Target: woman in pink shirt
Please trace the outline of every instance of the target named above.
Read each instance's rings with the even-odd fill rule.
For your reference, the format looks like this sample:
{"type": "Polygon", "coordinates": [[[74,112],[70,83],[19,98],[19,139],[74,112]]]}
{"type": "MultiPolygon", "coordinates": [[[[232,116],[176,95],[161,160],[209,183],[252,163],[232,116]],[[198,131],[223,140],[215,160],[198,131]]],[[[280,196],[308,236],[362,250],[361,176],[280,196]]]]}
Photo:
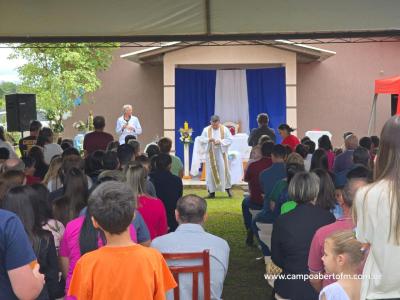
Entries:
{"type": "Polygon", "coordinates": [[[318,140],[318,148],[324,150],[327,156],[328,162],[328,171],[332,172],[333,170],[333,168],[335,157],[333,150],[332,144],[329,137],[326,135],[322,135],[318,140]]]}
{"type": "MultiPolygon", "coordinates": [[[[66,227],[64,234],[61,240],[59,254],[62,274],[66,279],[66,293],[67,293],[72,275],[76,264],[80,257],[86,253],[98,249],[106,244],[105,235],[100,231],[94,228],[88,210],[85,216],[81,216],[69,222],[66,227]]],[[[132,224],[130,226],[130,232],[132,241],[136,242],[136,232],[132,224]]]]}
{"type": "Polygon", "coordinates": [[[150,234],[152,240],[157,237],[166,234],[168,231],[166,212],[165,206],[161,200],[157,198],[154,198],[146,194],[146,176],[147,176],[145,168],[138,162],[134,162],[125,168],[125,172],[128,184],[134,189],[134,191],[138,196],[138,210],[141,214],[149,230],[150,234]]]}

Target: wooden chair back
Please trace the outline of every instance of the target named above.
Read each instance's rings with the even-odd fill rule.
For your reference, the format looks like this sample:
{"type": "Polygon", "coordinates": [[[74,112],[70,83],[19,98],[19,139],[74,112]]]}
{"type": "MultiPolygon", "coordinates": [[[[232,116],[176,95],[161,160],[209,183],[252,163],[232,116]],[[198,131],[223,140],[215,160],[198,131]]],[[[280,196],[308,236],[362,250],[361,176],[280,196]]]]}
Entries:
{"type": "Polygon", "coordinates": [[[203,252],[189,253],[163,253],[163,257],[167,260],[187,260],[202,259],[202,265],[182,266],[168,266],[173,275],[177,283],[177,287],[174,289],[174,300],[179,300],[179,274],[184,273],[192,273],[193,278],[192,285],[192,300],[198,300],[199,273],[203,273],[204,300],[211,300],[210,281],[210,259],[209,250],[204,250],[203,252]]]}

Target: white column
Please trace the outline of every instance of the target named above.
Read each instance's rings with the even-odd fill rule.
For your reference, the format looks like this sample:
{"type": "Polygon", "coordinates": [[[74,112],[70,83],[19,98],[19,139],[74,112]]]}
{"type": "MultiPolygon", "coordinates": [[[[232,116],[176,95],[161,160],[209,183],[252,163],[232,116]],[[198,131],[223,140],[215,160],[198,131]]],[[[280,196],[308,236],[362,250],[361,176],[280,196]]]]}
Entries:
{"type": "Polygon", "coordinates": [[[189,149],[189,143],[184,143],[184,177],[182,178],[187,179],[191,179],[191,177],[189,171],[190,168],[189,163],[189,154],[190,156],[189,149]]]}

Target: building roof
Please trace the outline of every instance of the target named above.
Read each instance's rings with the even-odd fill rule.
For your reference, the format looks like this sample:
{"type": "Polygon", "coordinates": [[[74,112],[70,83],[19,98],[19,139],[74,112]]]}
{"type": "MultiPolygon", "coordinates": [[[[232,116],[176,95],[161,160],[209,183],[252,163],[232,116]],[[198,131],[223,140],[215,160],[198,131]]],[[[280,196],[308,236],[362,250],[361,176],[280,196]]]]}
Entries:
{"type": "MultiPolygon", "coordinates": [[[[184,42],[177,41],[171,42],[161,43],[157,46],[146,47],[146,48],[121,55],[120,57],[141,64],[148,63],[155,64],[162,63],[163,59],[163,54],[170,52],[179,50],[187,47],[200,46],[229,46],[233,45],[237,46],[246,45],[246,41],[238,42],[215,42],[211,43],[203,42],[184,42]]],[[[277,40],[273,41],[260,41],[252,45],[263,45],[269,47],[273,47],[284,50],[294,52],[297,54],[297,61],[300,63],[309,63],[315,61],[322,61],[336,54],[336,52],[319,48],[312,46],[285,40],[277,40]]]]}

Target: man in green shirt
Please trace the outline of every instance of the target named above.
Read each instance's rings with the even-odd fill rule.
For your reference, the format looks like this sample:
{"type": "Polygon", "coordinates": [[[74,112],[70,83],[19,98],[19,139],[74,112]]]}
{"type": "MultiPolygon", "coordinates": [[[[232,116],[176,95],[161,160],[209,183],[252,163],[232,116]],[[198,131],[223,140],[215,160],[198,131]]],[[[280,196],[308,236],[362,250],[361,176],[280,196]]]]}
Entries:
{"type": "Polygon", "coordinates": [[[170,154],[170,153],[172,146],[172,141],[171,139],[167,137],[163,137],[158,141],[158,145],[161,153],[170,155],[172,160],[171,170],[170,170],[172,174],[177,176],[181,178],[183,177],[183,166],[182,162],[179,157],[170,154]]]}

